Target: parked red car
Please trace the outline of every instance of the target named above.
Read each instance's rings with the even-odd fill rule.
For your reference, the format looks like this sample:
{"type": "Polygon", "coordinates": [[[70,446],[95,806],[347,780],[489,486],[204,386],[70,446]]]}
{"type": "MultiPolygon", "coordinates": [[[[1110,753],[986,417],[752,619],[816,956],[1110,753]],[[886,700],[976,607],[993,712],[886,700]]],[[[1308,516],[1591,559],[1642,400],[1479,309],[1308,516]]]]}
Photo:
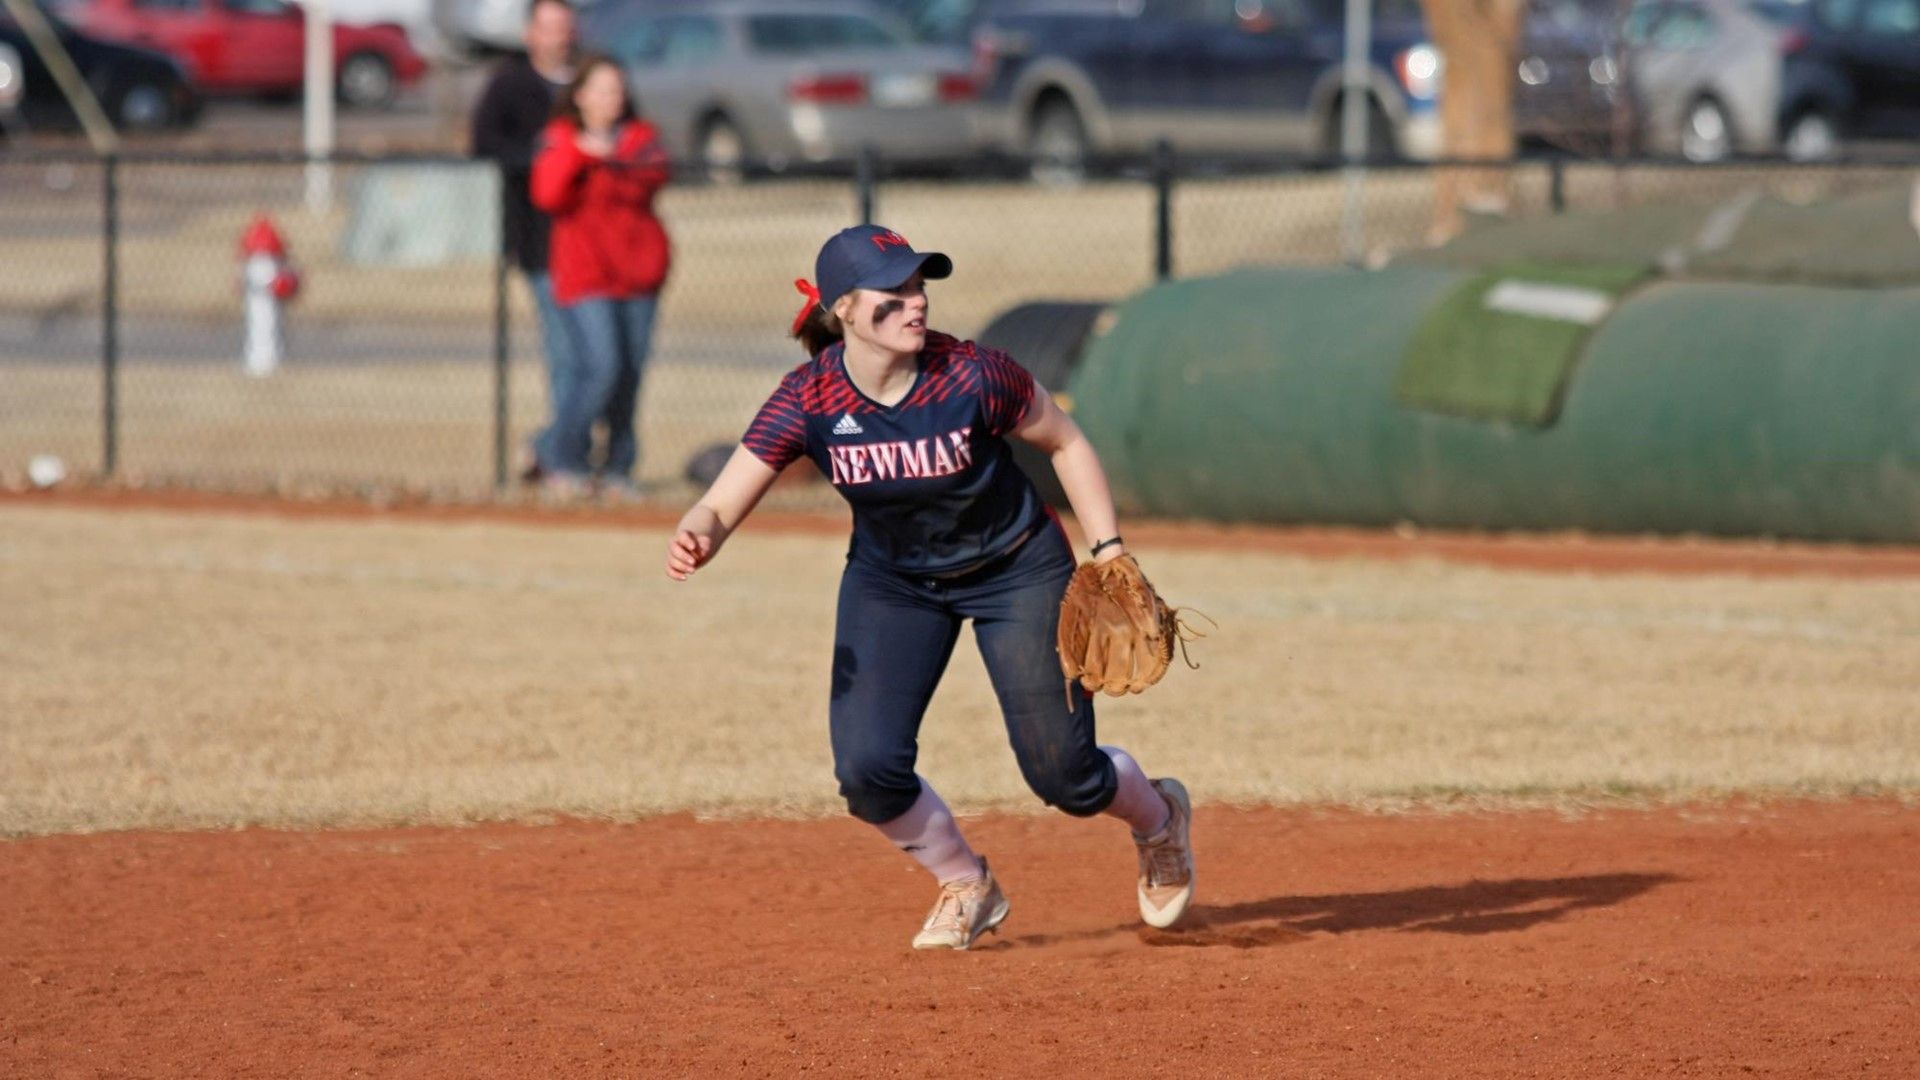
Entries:
{"type": "MultiPolygon", "coordinates": [[[[62,8],[73,22],[101,36],[157,49],[174,57],[184,65],[198,87],[206,94],[297,93],[303,85],[305,13],[299,6],[279,0],[84,0],[62,8]]],[[[352,107],[383,108],[391,104],[399,89],[420,79],[427,64],[411,46],[402,28],[394,25],[352,26],[334,25],[335,78],[341,101],[352,107]]]]}

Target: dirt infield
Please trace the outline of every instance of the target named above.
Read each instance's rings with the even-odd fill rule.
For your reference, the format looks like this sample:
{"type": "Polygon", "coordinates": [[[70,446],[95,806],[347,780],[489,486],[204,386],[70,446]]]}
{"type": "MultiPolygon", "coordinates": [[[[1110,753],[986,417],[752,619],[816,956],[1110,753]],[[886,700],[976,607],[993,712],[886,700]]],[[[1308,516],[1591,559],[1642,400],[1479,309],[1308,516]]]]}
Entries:
{"type": "Polygon", "coordinates": [[[48,837],[0,845],[0,1074],[23,1077],[1036,1076],[1079,1077],[1910,1077],[1919,1074],[1920,818],[1894,805],[1861,802],[1611,813],[1568,820],[1554,815],[1364,816],[1341,812],[1203,809],[1196,820],[1203,898],[1188,930],[1144,932],[1131,912],[1131,848],[1114,822],[1002,816],[971,823],[1011,893],[1013,917],[973,954],[913,955],[905,944],[930,896],[920,873],[851,821],[702,823],[678,815],[635,824],[320,833],[144,834],[48,837]]]}
{"type": "Polygon", "coordinates": [[[1920,552],[1888,548],[1127,525],[1159,585],[1224,624],[1163,690],[1101,707],[1102,732],[1195,789],[1201,896],[1190,925],[1146,932],[1132,909],[1132,850],[1120,825],[1040,813],[1018,783],[979,663],[963,645],[923,734],[923,760],[1010,891],[1013,918],[973,955],[914,955],[905,945],[933,897],[923,873],[836,809],[825,751],[823,667],[844,519],[765,512],[690,586],[669,585],[657,568],[670,508],[553,512],[530,507],[276,503],[174,492],[78,491],[0,500],[0,864],[0,1077],[1132,1076],[1802,1077],[1919,1075],[1920,891],[1920,552]]]}

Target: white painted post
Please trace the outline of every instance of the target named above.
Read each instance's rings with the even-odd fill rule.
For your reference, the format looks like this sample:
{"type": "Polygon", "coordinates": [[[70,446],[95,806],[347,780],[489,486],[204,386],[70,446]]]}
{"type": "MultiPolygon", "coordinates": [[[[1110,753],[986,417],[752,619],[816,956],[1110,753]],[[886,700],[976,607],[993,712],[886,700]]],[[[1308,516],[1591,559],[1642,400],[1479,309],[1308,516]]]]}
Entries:
{"type": "Polygon", "coordinates": [[[304,98],[303,112],[304,144],[308,162],[306,168],[306,204],[310,213],[318,217],[330,210],[332,199],[332,167],[329,159],[335,147],[334,72],[333,24],[328,0],[301,0],[306,11],[305,26],[304,98]]]}

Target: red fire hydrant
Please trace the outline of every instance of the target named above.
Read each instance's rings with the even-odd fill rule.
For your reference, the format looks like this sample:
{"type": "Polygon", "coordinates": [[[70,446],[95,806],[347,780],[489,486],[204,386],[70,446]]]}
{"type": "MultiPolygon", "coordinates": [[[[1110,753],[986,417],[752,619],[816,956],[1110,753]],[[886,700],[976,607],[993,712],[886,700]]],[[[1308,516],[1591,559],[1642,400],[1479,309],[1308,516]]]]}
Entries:
{"type": "Polygon", "coordinates": [[[257,377],[270,376],[280,365],[285,353],[284,305],[299,293],[300,280],[288,257],[285,241],[268,215],[261,214],[250,223],[240,242],[241,278],[244,300],[245,337],[243,359],[247,374],[257,377]]]}

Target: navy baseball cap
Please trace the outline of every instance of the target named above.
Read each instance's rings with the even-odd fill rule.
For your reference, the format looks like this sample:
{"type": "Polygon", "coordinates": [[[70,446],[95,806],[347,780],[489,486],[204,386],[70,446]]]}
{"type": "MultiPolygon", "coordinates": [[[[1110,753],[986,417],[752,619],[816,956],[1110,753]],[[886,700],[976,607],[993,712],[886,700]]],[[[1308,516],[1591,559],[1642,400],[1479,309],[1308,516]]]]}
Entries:
{"type": "Polygon", "coordinates": [[[819,290],[821,307],[829,310],[838,299],[857,288],[888,290],[900,286],[918,270],[928,279],[944,279],[952,274],[952,260],[944,253],[915,251],[904,237],[890,229],[873,225],[859,225],[842,230],[824,244],[816,260],[815,282],[819,290]]]}

